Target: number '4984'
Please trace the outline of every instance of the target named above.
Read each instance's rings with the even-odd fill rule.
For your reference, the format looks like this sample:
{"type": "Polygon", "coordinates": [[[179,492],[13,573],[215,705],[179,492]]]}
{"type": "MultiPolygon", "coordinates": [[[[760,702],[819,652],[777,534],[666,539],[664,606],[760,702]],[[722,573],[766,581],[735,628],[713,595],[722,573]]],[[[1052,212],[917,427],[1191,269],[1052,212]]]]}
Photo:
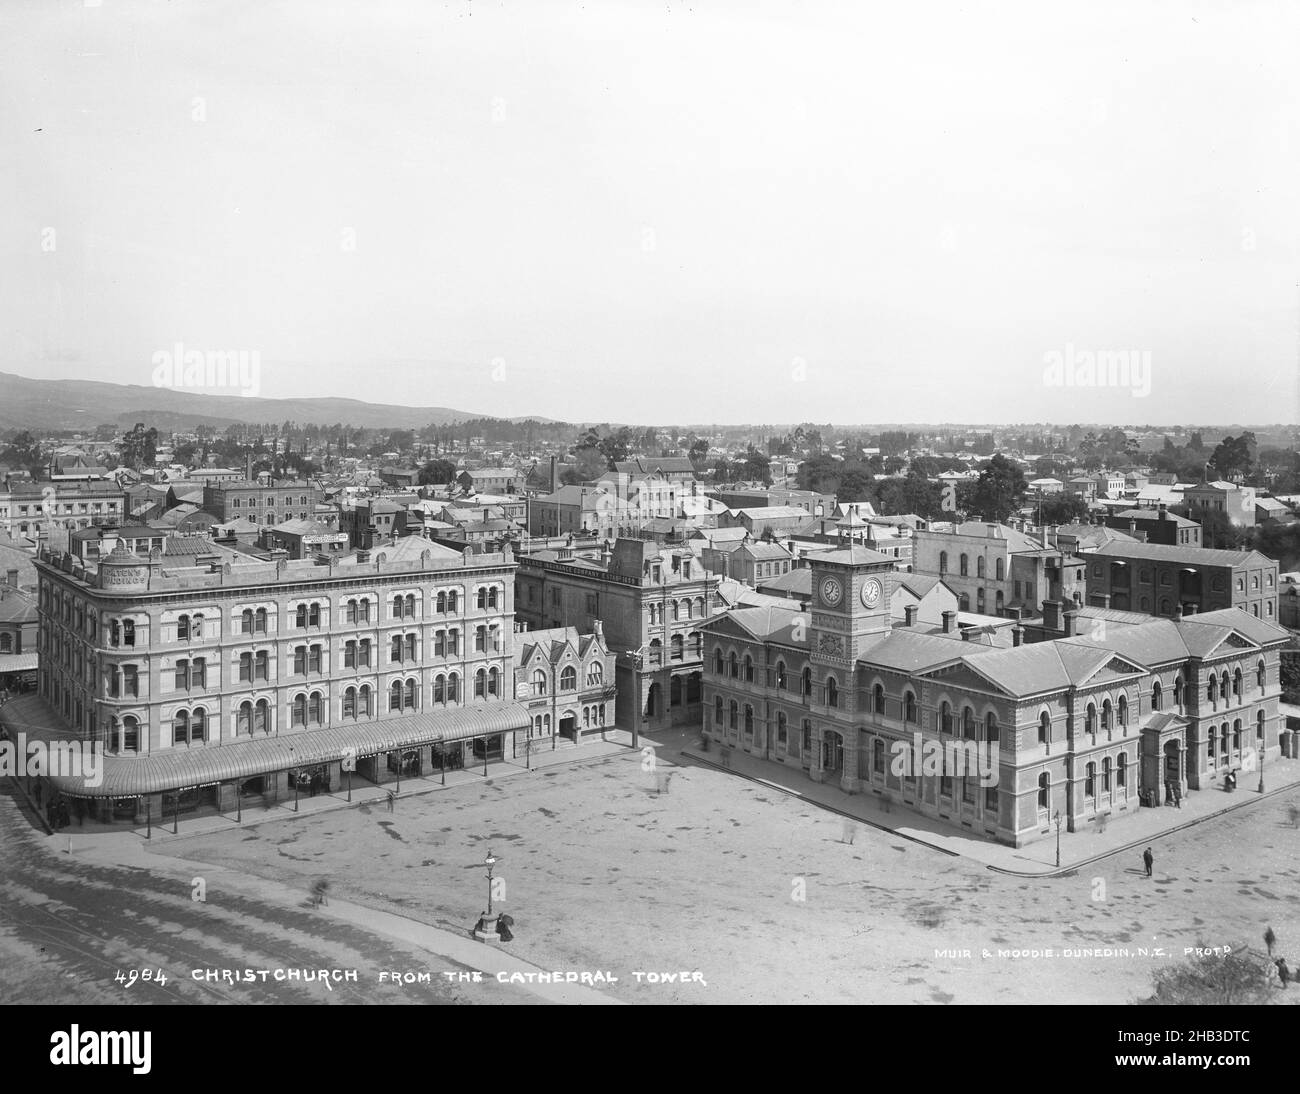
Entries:
{"type": "Polygon", "coordinates": [[[115,982],[122,984],[124,988],[131,988],[137,981],[144,982],[151,982],[164,985],[168,982],[165,972],[160,969],[155,970],[146,968],[138,971],[133,969],[124,973],[119,970],[114,978],[115,982]]]}

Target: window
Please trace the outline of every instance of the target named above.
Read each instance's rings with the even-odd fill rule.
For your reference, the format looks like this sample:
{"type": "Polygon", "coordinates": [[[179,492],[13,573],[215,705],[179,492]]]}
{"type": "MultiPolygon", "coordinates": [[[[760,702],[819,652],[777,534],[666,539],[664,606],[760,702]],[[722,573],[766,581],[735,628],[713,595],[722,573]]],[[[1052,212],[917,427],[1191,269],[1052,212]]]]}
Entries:
{"type": "Polygon", "coordinates": [[[603,667],[600,662],[594,661],[588,667],[586,681],[589,686],[603,684],[603,667]]]}
{"type": "Polygon", "coordinates": [[[953,717],[950,704],[946,701],[941,703],[937,719],[937,727],[940,732],[951,734],[954,728],[953,717]]]}
{"type": "Polygon", "coordinates": [[[1050,775],[1045,772],[1039,775],[1038,786],[1038,795],[1037,806],[1039,810],[1047,811],[1050,807],[1050,775]]]}
{"type": "Polygon", "coordinates": [[[745,707],[744,724],[744,732],[746,737],[752,737],[754,730],[754,714],[752,706],[747,703],[745,707]]]}
{"type": "Polygon", "coordinates": [[[475,673],[474,694],[475,698],[483,698],[486,694],[486,673],[483,668],[479,668],[475,673]]]}
{"type": "Polygon", "coordinates": [[[826,705],[832,707],[838,706],[838,685],[834,676],[828,676],[826,683],[826,705]]]}
{"type": "MultiPolygon", "coordinates": [[[[1121,728],[1128,726],[1128,705],[1126,696],[1120,695],[1117,706],[1118,722],[1121,728]]],[[[1182,680],[1176,682],[1175,692],[1177,696],[1179,690],[1178,685],[1182,680]]]]}
{"type": "Polygon", "coordinates": [[[715,696],[714,715],[714,728],[719,729],[723,728],[724,710],[722,696],[715,696]]]}
{"type": "Polygon", "coordinates": [[[738,703],[734,700],[730,700],[728,711],[729,716],[728,721],[729,730],[735,731],[738,727],[738,720],[739,710],[738,703]]]}
{"type": "Polygon", "coordinates": [[[730,676],[733,678],[739,678],[739,662],[736,654],[733,650],[729,656],[729,662],[730,676]]]}
{"type": "Polygon", "coordinates": [[[882,684],[876,683],[873,689],[873,709],[875,713],[882,715],[886,714],[886,705],[885,692],[882,684]]]}
{"type": "Polygon", "coordinates": [[[778,690],[787,690],[787,685],[786,666],[784,660],[779,660],[776,667],[775,683],[778,690]]]}
{"type": "Polygon", "coordinates": [[[998,558],[995,563],[995,580],[1002,582],[1005,578],[1005,560],[1001,558],[998,558]]]}
{"type": "Polygon", "coordinates": [[[744,660],[744,681],[751,683],[754,681],[754,666],[753,661],[750,655],[746,654],[744,660]]]}
{"type": "Polygon", "coordinates": [[[547,694],[547,675],[544,670],[538,669],[533,672],[532,681],[533,695],[540,696],[547,694]]]}
{"type": "Polygon", "coordinates": [[[976,577],[982,579],[986,577],[986,563],[983,555],[976,558],[976,577]]]}
{"type": "Polygon", "coordinates": [[[915,724],[918,722],[918,714],[915,694],[909,690],[905,692],[903,705],[904,709],[904,722],[915,724]]]}
{"type": "Polygon", "coordinates": [[[991,711],[986,715],[985,724],[985,739],[987,743],[994,744],[1000,742],[1000,732],[996,714],[991,711]]]}
{"type": "Polygon", "coordinates": [[[1047,712],[1043,712],[1040,716],[1038,731],[1038,743],[1045,744],[1049,743],[1051,721],[1050,716],[1047,712]]]}
{"type": "Polygon", "coordinates": [[[576,690],[577,684],[577,674],[575,669],[571,666],[566,666],[561,674],[560,687],[562,691],[569,691],[576,690]]]}
{"type": "Polygon", "coordinates": [[[948,557],[946,551],[941,551],[939,557],[939,573],[942,574],[947,573],[948,567],[948,557]]]}
{"type": "Polygon", "coordinates": [[[1151,710],[1158,711],[1162,709],[1162,689],[1159,681],[1157,680],[1152,684],[1151,697],[1151,710]]]}
{"type": "Polygon", "coordinates": [[[1263,691],[1266,687],[1266,666],[1264,661],[1260,660],[1257,665],[1256,676],[1256,686],[1258,690],[1263,691]]]}

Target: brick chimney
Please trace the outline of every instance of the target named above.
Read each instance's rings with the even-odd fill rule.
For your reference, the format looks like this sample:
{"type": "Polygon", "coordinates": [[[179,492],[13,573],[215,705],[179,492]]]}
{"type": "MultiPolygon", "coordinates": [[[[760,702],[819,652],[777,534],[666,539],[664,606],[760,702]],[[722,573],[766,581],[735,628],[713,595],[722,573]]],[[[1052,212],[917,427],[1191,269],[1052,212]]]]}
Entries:
{"type": "Polygon", "coordinates": [[[1043,609],[1044,629],[1055,632],[1061,630],[1060,602],[1046,599],[1043,603],[1043,609]]]}
{"type": "Polygon", "coordinates": [[[951,633],[955,624],[957,613],[951,610],[947,610],[942,613],[942,630],[944,634],[951,633]]]}
{"type": "Polygon", "coordinates": [[[917,613],[917,606],[909,604],[905,606],[904,610],[905,620],[904,625],[909,628],[915,625],[917,613]]]}
{"type": "Polygon", "coordinates": [[[1021,646],[1023,638],[1024,628],[1018,624],[1012,627],[1012,635],[1013,647],[1017,647],[1021,646]]]}

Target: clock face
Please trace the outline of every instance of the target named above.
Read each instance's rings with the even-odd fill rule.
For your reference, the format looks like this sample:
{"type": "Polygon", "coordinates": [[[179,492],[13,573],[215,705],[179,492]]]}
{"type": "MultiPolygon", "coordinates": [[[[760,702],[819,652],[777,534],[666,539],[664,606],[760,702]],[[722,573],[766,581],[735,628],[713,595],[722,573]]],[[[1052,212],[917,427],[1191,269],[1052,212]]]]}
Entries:
{"type": "Polygon", "coordinates": [[[836,606],[840,601],[843,594],[843,588],[839,580],[833,577],[829,577],[823,580],[821,587],[821,594],[823,602],[829,606],[836,606]]]}
{"type": "Polygon", "coordinates": [[[882,588],[879,581],[871,579],[864,583],[861,589],[861,599],[864,606],[871,608],[875,607],[880,601],[882,593],[882,588]]]}

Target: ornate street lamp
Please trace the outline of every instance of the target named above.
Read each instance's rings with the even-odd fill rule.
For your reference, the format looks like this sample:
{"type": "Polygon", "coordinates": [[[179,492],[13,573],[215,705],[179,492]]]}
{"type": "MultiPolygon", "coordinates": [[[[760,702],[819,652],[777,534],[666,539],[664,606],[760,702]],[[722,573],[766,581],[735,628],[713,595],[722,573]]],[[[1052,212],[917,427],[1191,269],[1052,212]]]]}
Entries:
{"type": "Polygon", "coordinates": [[[492,913],[493,869],[499,860],[489,850],[488,854],[483,863],[487,868],[488,890],[488,904],[487,911],[489,917],[492,913]]]}

